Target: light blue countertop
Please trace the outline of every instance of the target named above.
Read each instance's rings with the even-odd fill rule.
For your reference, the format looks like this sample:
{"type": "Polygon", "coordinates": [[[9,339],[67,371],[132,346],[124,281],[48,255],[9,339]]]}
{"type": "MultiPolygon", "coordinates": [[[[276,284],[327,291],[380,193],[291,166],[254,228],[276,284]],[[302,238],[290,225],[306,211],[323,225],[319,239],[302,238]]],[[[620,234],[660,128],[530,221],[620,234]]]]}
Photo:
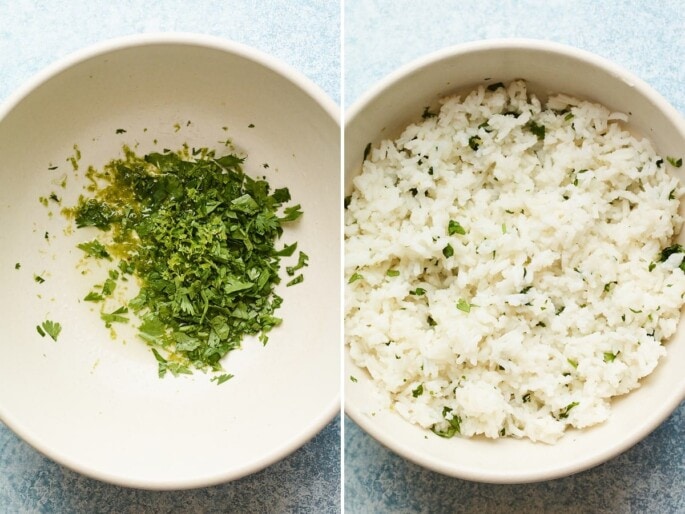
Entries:
{"type": "MultiPolygon", "coordinates": [[[[402,65],[436,50],[463,42],[501,37],[520,37],[552,40],[590,51],[616,62],[648,82],[681,112],[685,114],[685,41],[682,30],[685,25],[685,4],[677,0],[652,2],[633,0],[598,2],[590,0],[521,0],[468,2],[461,0],[347,0],[344,11],[345,103],[347,108],[372,85],[402,65]]],[[[512,512],[601,513],[685,513],[685,404],[681,404],[669,419],[644,440],[620,456],[600,466],[573,476],[543,483],[520,485],[495,485],[474,483],[440,475],[410,463],[381,446],[347,417],[345,421],[345,511],[352,513],[441,513],[445,512],[498,513],[512,512]]]]}
{"type": "MultiPolygon", "coordinates": [[[[191,2],[180,0],[126,0],[114,2],[102,0],[59,0],[43,2],[0,0],[0,101],[4,101],[12,92],[44,67],[74,51],[109,38],[144,32],[192,32],[224,37],[264,51],[295,68],[321,87],[335,101],[340,103],[340,5],[326,0],[242,0],[238,1],[202,0],[191,2]]],[[[152,512],[340,512],[340,420],[339,415],[311,441],[287,458],[260,472],[237,481],[209,488],[174,492],[152,492],[118,487],[81,476],[45,458],[0,423],[0,513],[77,512],[147,513],[152,512]]]]}

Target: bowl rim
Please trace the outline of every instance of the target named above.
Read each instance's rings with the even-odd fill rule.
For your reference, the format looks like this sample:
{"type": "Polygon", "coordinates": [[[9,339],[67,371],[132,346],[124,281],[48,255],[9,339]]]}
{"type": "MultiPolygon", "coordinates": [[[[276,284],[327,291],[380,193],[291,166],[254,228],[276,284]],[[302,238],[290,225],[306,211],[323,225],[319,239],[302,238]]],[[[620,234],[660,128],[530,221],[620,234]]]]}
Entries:
{"type": "MultiPolygon", "coordinates": [[[[529,50],[562,55],[600,69],[629,84],[650,101],[672,121],[685,139],[685,117],[649,84],[625,68],[597,54],[568,45],[548,40],[524,38],[498,38],[463,43],[446,47],[411,60],[377,81],[344,112],[344,131],[348,128],[365,109],[383,95],[386,90],[411,75],[445,60],[456,58],[460,55],[499,50],[529,50]]],[[[383,446],[404,458],[427,469],[454,477],[477,482],[509,484],[518,484],[550,480],[567,476],[592,468],[624,452],[642,440],[666,420],[678,407],[685,398],[685,386],[680,391],[676,390],[660,404],[660,409],[644,424],[627,438],[619,440],[614,445],[568,463],[549,468],[515,473],[459,468],[426,455],[377,427],[369,416],[367,416],[344,395],[344,412],[361,428],[383,446]]],[[[343,366],[346,373],[349,360],[349,347],[343,340],[343,366]]],[[[347,183],[348,167],[352,164],[346,162],[343,171],[343,181],[347,183]]],[[[346,388],[351,386],[345,381],[346,388]]]]}
{"type": "MultiPolygon", "coordinates": [[[[36,73],[11,93],[0,105],[0,124],[24,100],[40,87],[58,75],[93,58],[132,48],[152,46],[188,46],[220,51],[239,56],[258,64],[289,81],[313,99],[337,125],[341,127],[341,109],[317,84],[290,65],[262,51],[241,43],[215,36],[185,32],[154,32],[156,33],[135,34],[106,39],[82,48],[63,56],[36,73]]],[[[327,406],[300,431],[299,435],[284,443],[269,455],[248,463],[233,471],[203,475],[191,478],[154,480],[123,477],[79,462],[57,450],[47,446],[39,439],[23,431],[19,422],[0,405],[0,422],[4,424],[23,441],[58,464],[83,475],[119,486],[149,490],[179,490],[206,487],[236,480],[259,471],[286,458],[312,439],[341,412],[341,394],[339,390],[329,401],[327,406]]]]}

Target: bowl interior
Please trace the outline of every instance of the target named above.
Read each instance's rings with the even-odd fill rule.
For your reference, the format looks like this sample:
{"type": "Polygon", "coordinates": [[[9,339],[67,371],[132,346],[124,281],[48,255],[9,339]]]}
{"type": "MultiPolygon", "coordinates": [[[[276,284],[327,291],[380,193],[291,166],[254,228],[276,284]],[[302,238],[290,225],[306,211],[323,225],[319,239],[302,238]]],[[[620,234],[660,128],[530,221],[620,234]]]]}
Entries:
{"type": "MultiPolygon", "coordinates": [[[[440,97],[469,90],[477,84],[503,82],[521,78],[528,82],[530,90],[543,97],[550,93],[565,93],[602,103],[611,109],[629,114],[630,129],[651,139],[662,155],[681,156],[685,146],[685,132],[680,115],[642,81],[602,59],[564,46],[532,41],[505,41],[465,45],[436,54],[407,67],[384,81],[374,90],[350,109],[346,124],[345,163],[345,193],[352,191],[352,180],[359,172],[365,146],[369,143],[395,137],[410,123],[419,121],[424,108],[435,104],[440,97]]],[[[503,439],[494,441],[483,438],[465,439],[443,439],[408,423],[397,414],[374,407],[371,381],[367,373],[357,368],[346,352],[345,377],[354,375],[359,381],[345,380],[345,410],[358,424],[382,443],[405,457],[431,469],[462,478],[491,482],[522,482],[548,479],[573,473],[602,462],[628,448],[650,432],[674,410],[685,395],[685,376],[679,367],[685,358],[685,326],[681,325],[667,346],[668,356],[662,360],[654,373],[642,381],[640,388],[613,401],[611,418],[603,424],[590,429],[569,431],[563,439],[553,446],[521,440],[503,439]]]]}
{"type": "Polygon", "coordinates": [[[35,447],[62,463],[101,479],[136,487],[169,488],[200,486],[237,478],[272,463],[306,442],[334,416],[339,404],[339,174],[339,127],[334,108],[318,89],[292,71],[251,50],[230,43],[145,40],[116,44],[84,56],[50,73],[12,107],[0,121],[0,263],[0,275],[5,293],[0,298],[4,329],[0,342],[0,418],[35,447]],[[83,253],[74,246],[96,235],[86,229],[65,233],[66,222],[56,205],[42,206],[38,199],[56,191],[66,205],[73,205],[85,184],[84,172],[88,165],[100,166],[121,154],[125,143],[139,154],[182,147],[210,147],[224,153],[226,139],[247,156],[245,171],[252,176],[265,175],[272,187],[289,187],[294,203],[301,203],[304,217],[287,229],[279,244],[295,242],[310,257],[303,284],[286,288],[284,279],[276,290],[285,300],[277,314],[285,321],[271,332],[267,346],[250,337],[222,362],[234,378],[219,386],[205,374],[158,379],[154,357],[129,327],[115,327],[119,337],[113,340],[94,309],[83,301],[99,270],[83,277],[76,265],[83,253]],[[64,326],[57,342],[38,336],[35,327],[47,318],[64,326]],[[74,144],[80,152],[79,171],[74,172],[68,158],[75,155],[74,144]],[[34,283],[33,274],[43,275],[45,283],[34,283]],[[58,186],[66,175],[66,189],[58,186]]]}

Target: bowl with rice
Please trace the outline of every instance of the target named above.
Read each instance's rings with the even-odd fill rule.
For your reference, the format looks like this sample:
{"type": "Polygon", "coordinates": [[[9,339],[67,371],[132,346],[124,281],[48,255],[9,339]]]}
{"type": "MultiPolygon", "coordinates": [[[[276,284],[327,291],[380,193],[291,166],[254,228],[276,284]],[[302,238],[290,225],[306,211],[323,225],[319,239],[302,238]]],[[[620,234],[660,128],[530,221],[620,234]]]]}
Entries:
{"type": "Polygon", "coordinates": [[[684,330],[679,322],[685,293],[684,251],[681,242],[683,186],[680,181],[685,125],[679,113],[643,81],[602,58],[564,45],[532,40],[505,40],[473,43],[443,50],[411,64],[385,79],[349,110],[346,123],[345,218],[345,410],[371,436],[402,456],[432,470],[465,479],[497,483],[531,482],[568,475],[602,463],[635,444],[660,424],[684,400],[685,379],[678,365],[685,357],[684,330]]]}

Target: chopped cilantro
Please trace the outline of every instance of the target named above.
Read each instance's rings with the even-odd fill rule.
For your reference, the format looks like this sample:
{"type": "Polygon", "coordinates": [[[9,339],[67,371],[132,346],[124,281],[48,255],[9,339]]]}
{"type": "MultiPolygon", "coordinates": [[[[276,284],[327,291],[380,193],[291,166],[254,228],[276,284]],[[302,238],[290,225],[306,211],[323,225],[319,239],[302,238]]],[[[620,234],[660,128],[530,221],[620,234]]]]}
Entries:
{"type": "Polygon", "coordinates": [[[472,150],[477,151],[479,147],[482,143],[483,142],[481,138],[480,137],[476,135],[477,136],[471,136],[468,141],[469,146],[472,150]]]}
{"type": "Polygon", "coordinates": [[[91,240],[93,241],[78,244],[76,247],[82,250],[87,254],[98,259],[103,259],[111,260],[111,256],[106,249],[97,239],[91,240]]]}
{"type": "Polygon", "coordinates": [[[567,361],[574,369],[577,368],[578,364],[578,361],[570,358],[567,358],[567,361]]]}
{"type": "Polygon", "coordinates": [[[452,414],[452,409],[449,407],[444,407],[442,413],[443,418],[447,421],[447,430],[439,430],[436,425],[432,425],[431,429],[435,434],[441,437],[447,438],[451,438],[456,434],[460,434],[460,425],[462,421],[461,417],[457,415],[452,414]],[[452,416],[448,419],[448,415],[452,416]]]}
{"type": "Polygon", "coordinates": [[[41,284],[45,282],[45,280],[42,276],[34,274],[34,281],[39,284],[41,284]]]}
{"type": "Polygon", "coordinates": [[[603,357],[604,362],[608,362],[606,363],[612,362],[614,361],[617,355],[617,353],[615,354],[611,352],[604,352],[603,357]]]}
{"type": "Polygon", "coordinates": [[[289,287],[303,282],[304,280],[304,276],[301,274],[298,275],[287,283],[285,287],[289,287]]]}
{"type": "Polygon", "coordinates": [[[301,251],[299,251],[298,261],[296,265],[286,267],[286,271],[289,276],[293,276],[296,271],[304,267],[308,266],[308,255],[301,251]]]}
{"type": "Polygon", "coordinates": [[[447,258],[452,257],[454,254],[454,250],[451,244],[447,244],[443,249],[442,251],[443,255],[447,258]]]}
{"type": "Polygon", "coordinates": [[[421,384],[412,390],[412,395],[415,399],[416,398],[422,395],[424,391],[424,389],[423,384],[421,384]]]}
{"type": "Polygon", "coordinates": [[[366,161],[370,153],[371,149],[372,146],[370,142],[366,145],[366,146],[363,153],[363,160],[366,161]]]}
{"type": "Polygon", "coordinates": [[[425,119],[436,117],[438,115],[434,112],[430,111],[430,107],[428,106],[426,106],[422,114],[422,118],[425,119]]]}
{"type": "Polygon", "coordinates": [[[564,120],[567,121],[569,121],[573,119],[574,118],[574,114],[569,112],[564,116],[564,120]]]}
{"type": "Polygon", "coordinates": [[[101,319],[105,322],[105,326],[109,328],[112,323],[125,323],[129,321],[129,318],[125,315],[128,314],[128,308],[123,306],[110,313],[101,312],[101,319]]]}
{"type": "Polygon", "coordinates": [[[349,279],[348,282],[348,284],[350,284],[358,280],[363,279],[363,276],[360,274],[355,272],[349,279]]]}
{"type": "Polygon", "coordinates": [[[572,402],[569,404],[563,409],[559,412],[558,417],[559,419],[563,419],[568,418],[570,411],[575,407],[579,405],[579,402],[572,402]]]}
{"type": "Polygon", "coordinates": [[[429,315],[427,318],[427,324],[432,327],[436,326],[437,324],[437,322],[429,315]]]}
{"type": "Polygon", "coordinates": [[[220,385],[224,383],[230,379],[234,377],[234,375],[230,374],[223,374],[215,376],[209,381],[213,381],[217,383],[217,385],[220,385]]]}
{"type": "Polygon", "coordinates": [[[538,124],[534,121],[530,120],[525,126],[529,131],[536,135],[539,140],[543,140],[545,137],[545,126],[538,124]]]}
{"type": "Polygon", "coordinates": [[[41,325],[36,326],[37,332],[42,336],[40,337],[45,337],[45,335],[49,335],[54,341],[56,341],[62,329],[60,323],[49,320],[45,320],[41,325]]]}
{"type": "Polygon", "coordinates": [[[679,244],[675,244],[663,249],[660,253],[658,258],[659,262],[665,262],[671,255],[679,253],[685,253],[685,249],[679,244]]]}
{"type": "Polygon", "coordinates": [[[457,309],[458,309],[466,313],[469,313],[471,309],[471,304],[470,304],[465,300],[460,298],[457,303],[456,305],[457,309]]]}
{"type": "Polygon", "coordinates": [[[125,129],[119,128],[115,130],[115,133],[118,134],[122,134],[128,132],[125,129]]]}
{"type": "MultiPolygon", "coordinates": [[[[119,280],[126,281],[128,275],[135,275],[140,285],[139,295],[113,311],[102,311],[100,315],[106,326],[129,322],[129,312],[140,319],[139,336],[151,346],[159,365],[160,377],[168,371],[175,375],[190,373],[191,368],[221,370],[220,359],[230,351],[239,347],[244,336],[255,334],[264,345],[268,341],[267,333],[283,320],[273,315],[283,301],[273,290],[278,283],[281,258],[292,256],[297,248],[297,242],[276,250],[276,241],[282,236],[285,224],[302,217],[301,205],[284,205],[292,199],[287,188],[271,189],[265,178],[253,178],[242,172],[243,157],[230,154],[220,156],[206,148],[186,148],[178,152],[168,150],[139,157],[124,146],[124,158],[111,161],[101,171],[93,170],[92,177],[97,186],[92,189],[92,198],[81,197],[71,212],[78,227],[92,226],[108,232],[113,241],[106,246],[97,239],[77,246],[95,258],[117,259],[117,265],[108,271],[110,277],[83,299],[97,303],[113,293],[119,280]]],[[[307,266],[308,255],[300,251],[297,263],[286,268],[287,276],[295,277],[285,286],[301,283],[305,277],[297,271],[307,266]]]]}
{"type": "Polygon", "coordinates": [[[418,287],[414,290],[409,292],[412,295],[420,296],[425,295],[426,291],[426,290],[420,287],[418,287]]]}
{"type": "Polygon", "coordinates": [[[99,293],[94,292],[90,291],[83,299],[85,301],[94,302],[98,302],[103,300],[105,298],[99,293]]]}
{"type": "Polygon", "coordinates": [[[387,270],[386,275],[390,277],[396,277],[400,275],[400,274],[399,270],[392,269],[388,269],[390,270],[387,270]]]}
{"type": "Polygon", "coordinates": [[[358,379],[354,376],[352,375],[351,374],[349,378],[351,382],[356,383],[358,382],[358,379]]]}
{"type": "Polygon", "coordinates": [[[464,235],[466,234],[466,230],[461,226],[459,222],[454,220],[450,220],[448,224],[448,235],[452,235],[457,234],[464,235]]]}
{"type": "Polygon", "coordinates": [[[679,168],[681,167],[683,162],[682,158],[678,158],[667,156],[666,159],[673,167],[679,168]]]}
{"type": "Polygon", "coordinates": [[[14,266],[15,270],[19,270],[21,268],[21,264],[18,262],[14,264],[16,265],[14,266]]]}

